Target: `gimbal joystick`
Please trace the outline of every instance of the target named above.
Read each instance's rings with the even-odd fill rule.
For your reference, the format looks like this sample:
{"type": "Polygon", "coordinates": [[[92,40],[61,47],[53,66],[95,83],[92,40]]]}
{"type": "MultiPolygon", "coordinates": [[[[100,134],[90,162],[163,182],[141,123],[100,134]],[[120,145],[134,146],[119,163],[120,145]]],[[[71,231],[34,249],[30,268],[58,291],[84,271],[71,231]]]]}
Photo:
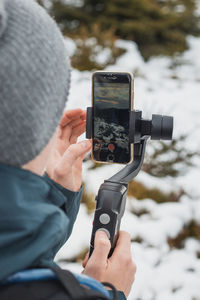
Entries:
{"type": "MultiPolygon", "coordinates": [[[[157,114],[152,115],[152,120],[142,119],[142,111],[130,111],[130,137],[130,142],[134,144],[134,158],[133,162],[108,179],[100,186],[97,197],[95,198],[97,203],[95,213],[92,232],[89,257],[91,255],[94,248],[94,240],[96,231],[103,230],[107,235],[111,243],[111,250],[108,256],[111,256],[116,244],[119,232],[122,217],[125,211],[126,197],[128,189],[128,183],[137,176],[142,166],[144,158],[146,143],[149,138],[153,140],[171,140],[173,131],[173,117],[169,116],[155,115],[157,114]]],[[[86,136],[87,139],[93,138],[92,122],[93,118],[93,108],[88,106],[87,111],[86,136]]]]}

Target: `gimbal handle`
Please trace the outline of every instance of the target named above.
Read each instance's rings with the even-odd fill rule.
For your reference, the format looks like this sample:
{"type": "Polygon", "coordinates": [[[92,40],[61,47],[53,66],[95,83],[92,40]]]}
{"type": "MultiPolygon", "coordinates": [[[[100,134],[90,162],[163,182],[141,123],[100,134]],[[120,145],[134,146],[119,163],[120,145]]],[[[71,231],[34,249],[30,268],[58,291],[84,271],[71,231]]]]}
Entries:
{"type": "Polygon", "coordinates": [[[111,249],[108,257],[111,256],[115,248],[119,233],[122,218],[124,214],[126,202],[126,198],[128,190],[128,184],[130,180],[136,177],[141,168],[144,158],[146,144],[148,137],[146,137],[140,141],[142,142],[134,145],[134,161],[129,165],[128,165],[116,174],[107,180],[100,186],[97,197],[95,198],[97,202],[94,219],[90,245],[90,251],[89,256],[91,255],[94,249],[94,240],[96,231],[103,230],[107,235],[111,243],[111,249]]]}
{"type": "MultiPolygon", "coordinates": [[[[91,240],[89,257],[92,253],[94,248],[94,240],[96,231],[103,230],[107,235],[111,243],[111,250],[108,256],[111,256],[117,241],[120,228],[121,220],[125,211],[126,197],[128,189],[128,183],[138,175],[143,163],[147,140],[150,138],[156,140],[163,139],[168,140],[172,139],[173,125],[173,117],[157,115],[152,115],[152,120],[148,120],[142,119],[142,111],[130,111],[130,127],[129,134],[130,142],[134,144],[134,158],[133,162],[125,167],[107,180],[100,186],[97,197],[95,198],[97,202],[94,219],[91,240]]],[[[93,107],[87,107],[86,137],[87,138],[93,138],[93,133],[92,123],[93,117],[93,107]]]]}

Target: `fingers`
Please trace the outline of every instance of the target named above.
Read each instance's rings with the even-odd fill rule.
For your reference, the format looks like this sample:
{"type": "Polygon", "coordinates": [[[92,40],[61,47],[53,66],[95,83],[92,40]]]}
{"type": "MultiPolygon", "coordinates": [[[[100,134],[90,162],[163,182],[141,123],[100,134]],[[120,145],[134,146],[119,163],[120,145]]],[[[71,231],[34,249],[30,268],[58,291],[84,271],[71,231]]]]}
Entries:
{"type": "MultiPolygon", "coordinates": [[[[59,138],[66,141],[71,139],[76,140],[80,135],[86,131],[86,120],[82,119],[81,116],[80,116],[75,119],[71,120],[66,126],[59,126],[60,130],[59,138]]],[[[73,142],[69,141],[72,143],[75,143],[73,142]]]]}
{"type": "Polygon", "coordinates": [[[66,111],[63,115],[60,121],[60,124],[58,124],[62,127],[66,126],[68,124],[73,120],[77,119],[86,120],[86,112],[78,108],[79,109],[70,110],[66,111]]]}
{"type": "Polygon", "coordinates": [[[68,124],[68,125],[64,127],[60,127],[60,132],[59,139],[60,139],[64,141],[69,141],[72,137],[74,141],[74,139],[79,137],[80,135],[86,131],[86,122],[79,119],[74,121],[73,121],[68,124]]]}
{"type": "Polygon", "coordinates": [[[112,260],[110,261],[120,258],[122,255],[123,252],[124,257],[129,256],[130,256],[131,250],[131,238],[129,233],[125,231],[120,231],[119,234],[118,240],[114,251],[110,259],[112,260]]]}
{"type": "Polygon", "coordinates": [[[70,143],[72,144],[76,143],[77,140],[79,136],[83,134],[86,130],[86,123],[84,120],[83,123],[78,125],[79,126],[74,127],[72,130],[70,138],[70,143]]]}
{"type": "Polygon", "coordinates": [[[93,252],[86,265],[84,264],[85,268],[83,272],[85,274],[96,279],[101,282],[109,282],[114,285],[117,290],[123,291],[126,297],[129,295],[131,287],[133,283],[136,270],[136,267],[131,258],[131,254],[126,255],[126,247],[130,248],[130,237],[128,233],[124,232],[120,232],[118,242],[113,254],[114,254],[116,250],[115,259],[113,259],[113,255],[109,259],[107,258],[110,250],[110,242],[105,232],[101,231],[97,231],[95,238],[94,248],[93,252]]]}
{"type": "Polygon", "coordinates": [[[106,266],[107,264],[107,260],[108,256],[111,246],[110,242],[105,232],[99,230],[99,231],[96,232],[95,238],[94,249],[92,254],[90,258],[90,263],[95,265],[96,269],[102,269],[102,266],[106,266]]]}
{"type": "Polygon", "coordinates": [[[86,121],[87,115],[86,111],[82,111],[81,119],[86,121]]]}
{"type": "Polygon", "coordinates": [[[83,161],[86,156],[88,152],[87,152],[82,155],[74,162],[73,167],[73,171],[75,172],[79,172],[80,168],[81,170],[82,168],[83,161]]]}
{"type": "Polygon", "coordinates": [[[86,154],[91,148],[91,142],[90,140],[86,140],[75,144],[73,144],[69,146],[63,155],[59,165],[59,169],[63,170],[65,173],[65,168],[68,168],[70,164],[71,168],[72,166],[76,161],[78,159],[86,154]]]}

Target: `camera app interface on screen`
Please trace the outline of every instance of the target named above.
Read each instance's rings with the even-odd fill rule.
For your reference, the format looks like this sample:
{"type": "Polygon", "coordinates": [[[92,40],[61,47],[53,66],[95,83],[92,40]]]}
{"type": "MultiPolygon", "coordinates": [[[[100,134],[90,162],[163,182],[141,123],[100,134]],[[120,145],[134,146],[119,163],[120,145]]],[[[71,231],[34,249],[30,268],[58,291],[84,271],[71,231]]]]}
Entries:
{"type": "Polygon", "coordinates": [[[93,99],[94,103],[94,127],[93,156],[95,160],[105,162],[128,163],[130,159],[129,126],[130,97],[130,86],[127,78],[125,83],[123,82],[108,82],[94,81],[94,95],[93,99]]]}

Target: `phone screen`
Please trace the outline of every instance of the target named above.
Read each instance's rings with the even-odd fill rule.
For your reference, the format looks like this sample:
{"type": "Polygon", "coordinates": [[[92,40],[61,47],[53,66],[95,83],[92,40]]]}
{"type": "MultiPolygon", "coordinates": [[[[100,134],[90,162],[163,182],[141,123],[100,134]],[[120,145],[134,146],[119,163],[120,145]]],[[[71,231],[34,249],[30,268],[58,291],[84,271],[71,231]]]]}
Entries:
{"type": "Polygon", "coordinates": [[[120,163],[124,164],[129,163],[132,157],[131,152],[131,146],[129,140],[129,113],[131,109],[131,76],[127,73],[95,73],[93,78],[93,111],[94,115],[93,126],[93,156],[94,160],[102,162],[120,163]]]}

